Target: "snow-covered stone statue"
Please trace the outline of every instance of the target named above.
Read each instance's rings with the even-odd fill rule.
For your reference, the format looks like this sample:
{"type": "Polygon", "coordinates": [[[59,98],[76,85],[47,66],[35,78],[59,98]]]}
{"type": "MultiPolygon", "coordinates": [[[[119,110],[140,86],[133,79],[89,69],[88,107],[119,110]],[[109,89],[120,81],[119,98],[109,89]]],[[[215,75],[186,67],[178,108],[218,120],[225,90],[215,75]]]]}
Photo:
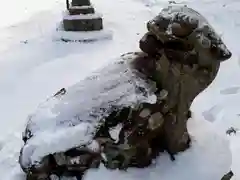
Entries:
{"type": "Polygon", "coordinates": [[[158,156],[162,151],[167,151],[173,161],[177,153],[191,147],[191,142],[186,125],[188,119],[191,115],[189,109],[193,99],[212,82],[216,76],[221,62],[230,58],[231,54],[220,38],[202,15],[190,8],[177,6],[171,6],[162,10],[162,12],[147,24],[148,31],[140,41],[140,48],[142,52],[127,53],[106,67],[95,72],[91,76],[71,87],[62,89],[44,103],[39,106],[35,113],[30,115],[23,136],[24,145],[21,150],[19,161],[22,168],[27,175],[27,179],[42,180],[65,176],[76,176],[79,180],[88,168],[97,168],[101,162],[109,169],[126,169],[131,166],[141,168],[150,165],[152,160],[158,156]],[[118,133],[113,134],[110,130],[115,127],[119,127],[118,133]]]}

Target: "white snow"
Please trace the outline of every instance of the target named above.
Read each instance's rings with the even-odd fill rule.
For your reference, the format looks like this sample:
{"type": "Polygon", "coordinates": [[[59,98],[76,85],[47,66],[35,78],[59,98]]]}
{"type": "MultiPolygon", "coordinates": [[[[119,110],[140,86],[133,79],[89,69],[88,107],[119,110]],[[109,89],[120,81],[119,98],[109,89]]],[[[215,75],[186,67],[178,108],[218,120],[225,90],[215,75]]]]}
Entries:
{"type": "Polygon", "coordinates": [[[70,6],[70,9],[86,9],[94,7],[91,5],[89,6],[70,6]]]}
{"type": "Polygon", "coordinates": [[[107,170],[103,167],[99,170],[91,170],[86,176],[87,180],[95,179],[104,173],[104,178],[109,180],[113,178],[117,180],[126,179],[132,180],[145,179],[151,179],[156,180],[160,178],[165,180],[174,179],[172,180],[185,179],[189,180],[194,179],[208,179],[206,180],[215,179],[221,179],[222,175],[218,173],[222,172],[222,173],[228,169],[231,163],[231,153],[229,148],[223,148],[229,145],[227,139],[217,134],[212,127],[208,123],[191,119],[191,123],[189,120],[188,128],[192,130],[190,132],[193,137],[193,147],[185,152],[177,156],[177,161],[173,162],[170,159],[168,155],[164,155],[157,159],[154,165],[149,168],[143,169],[136,169],[132,168],[125,172],[115,171],[111,171],[107,170]]]}
{"type": "Polygon", "coordinates": [[[57,28],[57,30],[58,31],[54,32],[52,39],[55,41],[60,41],[62,40],[75,42],[78,41],[94,41],[101,40],[112,39],[113,37],[113,33],[112,31],[105,28],[101,30],[97,31],[87,31],[83,32],[65,31],[63,30],[63,26],[62,21],[57,28]]]}
{"type": "MultiPolygon", "coordinates": [[[[18,164],[19,151],[22,145],[21,134],[26,123],[26,117],[35,110],[39,103],[43,102],[55,92],[62,88],[71,86],[78,82],[95,70],[103,66],[110,61],[126,52],[138,50],[138,41],[146,30],[145,23],[159,13],[162,8],[168,6],[168,0],[91,0],[97,11],[102,13],[104,18],[104,27],[113,32],[113,40],[91,42],[86,44],[78,43],[65,43],[52,41],[56,26],[62,19],[65,2],[50,0],[35,1],[27,0],[3,1],[0,14],[1,21],[0,38],[1,42],[0,49],[0,110],[0,131],[0,179],[7,180],[24,180],[25,177],[18,164]]],[[[150,168],[142,169],[131,169],[127,172],[111,171],[107,170],[103,167],[96,171],[91,170],[86,176],[86,180],[101,179],[107,180],[114,179],[122,179],[177,180],[181,179],[192,180],[218,180],[231,169],[235,172],[235,180],[240,180],[240,163],[239,148],[240,137],[239,132],[227,138],[225,131],[232,126],[240,129],[239,116],[239,103],[240,97],[239,93],[240,81],[239,61],[240,57],[239,43],[240,21],[240,2],[236,0],[184,0],[186,1],[175,1],[180,4],[186,4],[203,14],[210,23],[222,37],[224,41],[233,53],[232,59],[223,63],[216,79],[211,86],[197,97],[192,106],[194,116],[187,125],[193,140],[193,147],[177,156],[177,161],[171,162],[168,156],[164,154],[156,161],[156,165],[150,168]]]]}
{"type": "Polygon", "coordinates": [[[111,112],[113,107],[118,109],[125,107],[134,106],[134,104],[143,102],[154,103],[156,102],[156,96],[153,94],[152,87],[147,86],[146,82],[135,75],[129,67],[130,59],[128,63],[127,59],[131,58],[135,55],[125,55],[119,63],[110,64],[105,68],[92,74],[92,75],[81,82],[67,89],[66,94],[61,97],[53,97],[39,106],[35,112],[29,116],[27,126],[33,136],[24,147],[22,152],[23,154],[22,160],[23,160],[24,167],[29,167],[33,164],[40,161],[42,157],[55,152],[63,152],[69,149],[90,143],[95,129],[99,125],[99,121],[103,120],[111,112]],[[135,91],[139,87],[145,88],[145,92],[135,91]],[[100,110],[104,107],[104,111],[100,110]]]}

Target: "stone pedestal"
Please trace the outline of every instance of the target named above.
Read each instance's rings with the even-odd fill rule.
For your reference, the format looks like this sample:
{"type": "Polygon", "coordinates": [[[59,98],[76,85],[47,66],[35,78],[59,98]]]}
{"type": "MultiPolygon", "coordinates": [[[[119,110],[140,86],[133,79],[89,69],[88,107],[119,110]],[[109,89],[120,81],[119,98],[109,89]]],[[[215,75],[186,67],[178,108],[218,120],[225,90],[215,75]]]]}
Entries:
{"type": "Polygon", "coordinates": [[[81,19],[64,19],[63,23],[64,25],[64,29],[67,31],[95,31],[103,29],[102,20],[102,18],[100,17],[95,17],[92,19],[84,18],[84,17],[81,19]]]}
{"type": "Polygon", "coordinates": [[[90,6],[91,5],[90,0],[72,0],[72,1],[71,5],[74,6],[90,6]]]}
{"type": "Polygon", "coordinates": [[[101,16],[96,14],[94,8],[91,4],[89,0],[72,0],[71,4],[68,8],[68,10],[67,14],[63,19],[63,27],[65,31],[75,31],[73,32],[80,31],[98,31],[103,29],[103,25],[102,18],[101,16]]]}

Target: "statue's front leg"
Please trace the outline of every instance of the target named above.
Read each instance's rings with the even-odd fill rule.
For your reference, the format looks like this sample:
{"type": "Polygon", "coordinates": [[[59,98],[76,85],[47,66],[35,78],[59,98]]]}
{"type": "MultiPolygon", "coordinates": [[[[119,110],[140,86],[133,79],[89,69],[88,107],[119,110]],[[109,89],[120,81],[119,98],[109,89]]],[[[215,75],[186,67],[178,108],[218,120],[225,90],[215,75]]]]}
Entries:
{"type": "Polygon", "coordinates": [[[215,78],[217,74],[220,64],[220,62],[215,61],[211,61],[207,67],[201,67],[196,64],[193,66],[186,65],[182,65],[180,70],[181,74],[177,77],[174,77],[173,73],[169,75],[176,79],[176,84],[172,85],[173,89],[178,89],[170,92],[169,101],[169,105],[174,104],[174,106],[169,107],[169,113],[168,111],[164,118],[165,119],[164,124],[164,134],[167,144],[167,148],[170,152],[174,154],[178,152],[183,151],[188,148],[189,148],[191,140],[190,139],[187,128],[187,121],[191,116],[190,107],[193,101],[197,96],[200,93],[206,89],[212,82],[215,78]]]}
{"type": "Polygon", "coordinates": [[[173,114],[169,113],[171,114],[166,115],[164,119],[165,119],[164,124],[164,138],[163,136],[165,143],[165,149],[169,154],[172,160],[175,160],[174,155],[174,154],[178,154],[177,153],[185,150],[190,147],[190,144],[191,140],[186,126],[188,118],[181,119],[181,121],[176,122],[177,115],[173,114]]]}

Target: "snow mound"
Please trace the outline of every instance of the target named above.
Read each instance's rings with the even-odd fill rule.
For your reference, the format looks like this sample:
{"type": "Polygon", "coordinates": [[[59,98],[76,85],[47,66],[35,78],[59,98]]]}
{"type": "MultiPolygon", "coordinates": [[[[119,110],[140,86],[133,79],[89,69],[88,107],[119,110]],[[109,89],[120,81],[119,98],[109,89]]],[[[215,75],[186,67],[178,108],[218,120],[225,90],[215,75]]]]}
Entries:
{"type": "MultiPolygon", "coordinates": [[[[232,154],[232,163],[231,170],[232,170],[234,174],[234,178],[236,178],[236,180],[240,179],[240,173],[239,169],[240,165],[240,158],[239,154],[240,148],[239,141],[240,143],[240,119],[239,104],[240,98],[239,94],[235,94],[235,92],[227,93],[222,96],[222,102],[215,106],[222,110],[216,116],[216,121],[214,122],[214,126],[218,129],[219,133],[223,134],[223,135],[227,136],[226,132],[229,128],[233,127],[236,131],[236,135],[235,133],[231,133],[228,137],[228,138],[230,142],[230,147],[232,154]]],[[[228,88],[232,90],[233,87],[228,88]]]]}
{"type": "Polygon", "coordinates": [[[110,171],[103,166],[97,170],[89,170],[86,175],[84,179],[87,180],[97,179],[102,180],[112,180],[110,179],[119,180],[138,180],[149,179],[156,180],[160,178],[162,180],[179,180],[177,179],[186,180],[214,180],[220,180],[224,174],[228,172],[230,168],[231,164],[231,152],[229,147],[229,143],[227,139],[219,134],[215,128],[209,122],[200,120],[194,118],[188,120],[188,129],[192,139],[192,147],[186,151],[176,156],[176,161],[172,162],[167,154],[161,155],[152,166],[140,170],[136,168],[130,168],[125,172],[114,170],[115,171],[110,171]]]}
{"type": "Polygon", "coordinates": [[[240,179],[240,173],[239,169],[240,165],[240,158],[239,154],[240,150],[240,143],[239,145],[240,139],[240,134],[238,131],[236,135],[236,136],[231,137],[231,145],[232,159],[233,163],[232,161],[232,166],[231,168],[233,172],[236,179],[236,180],[240,179]]]}
{"type": "Polygon", "coordinates": [[[49,99],[38,107],[35,113],[29,116],[26,130],[24,135],[28,140],[22,151],[22,161],[24,166],[28,167],[38,162],[46,155],[57,152],[61,152],[77,146],[85,145],[91,142],[92,139],[97,127],[102,120],[111,113],[113,109],[118,109],[127,106],[133,106],[139,103],[144,102],[154,103],[156,101],[156,97],[153,92],[154,85],[148,83],[144,78],[140,78],[133,69],[131,69],[129,64],[134,57],[131,53],[124,56],[118,61],[104,68],[77,84],[67,89],[65,95],[61,96],[55,96],[49,99]]]}
{"type": "Polygon", "coordinates": [[[75,42],[79,41],[80,42],[91,41],[104,40],[108,40],[112,39],[113,35],[113,32],[107,29],[103,29],[98,31],[65,31],[63,28],[63,22],[60,22],[56,30],[57,31],[53,33],[52,37],[54,41],[70,41],[75,42]]]}

